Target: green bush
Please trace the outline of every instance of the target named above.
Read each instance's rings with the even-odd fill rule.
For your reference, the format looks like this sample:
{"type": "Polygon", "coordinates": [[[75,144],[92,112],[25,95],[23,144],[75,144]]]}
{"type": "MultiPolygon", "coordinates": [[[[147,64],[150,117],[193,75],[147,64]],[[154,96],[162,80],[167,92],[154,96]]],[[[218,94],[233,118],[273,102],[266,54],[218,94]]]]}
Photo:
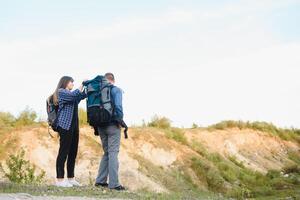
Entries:
{"type": "Polygon", "coordinates": [[[291,164],[286,166],[283,168],[283,172],[286,174],[290,174],[293,173],[300,174],[300,166],[296,164],[291,164]]]}
{"type": "Polygon", "coordinates": [[[195,123],[192,124],[192,129],[196,129],[200,127],[195,123]]]}
{"type": "Polygon", "coordinates": [[[45,176],[45,172],[43,171],[39,174],[37,176],[35,172],[37,168],[28,161],[24,159],[25,153],[23,149],[15,155],[10,155],[9,157],[6,161],[6,166],[7,164],[8,171],[4,170],[3,166],[1,164],[0,167],[4,174],[11,182],[15,183],[36,184],[41,183],[43,180],[45,176]]]}
{"type": "Polygon", "coordinates": [[[149,127],[154,127],[158,128],[167,129],[171,128],[171,120],[165,117],[162,117],[155,115],[148,124],[149,127]]]}
{"type": "Polygon", "coordinates": [[[16,120],[14,116],[11,114],[7,112],[0,112],[0,129],[3,129],[9,127],[13,127],[15,124],[15,120],[16,120]]]}
{"type": "Polygon", "coordinates": [[[277,178],[281,176],[279,171],[275,170],[269,170],[266,175],[268,178],[272,179],[277,178]]]}
{"type": "Polygon", "coordinates": [[[198,178],[203,181],[207,183],[207,185],[210,190],[219,192],[224,191],[225,187],[224,184],[225,182],[223,178],[220,174],[218,170],[212,165],[208,162],[204,160],[199,159],[194,157],[193,159],[192,157],[192,164],[191,166],[198,178]]]}
{"type": "Polygon", "coordinates": [[[18,117],[13,116],[11,113],[7,112],[0,112],[0,132],[2,132],[6,131],[10,128],[20,127],[25,126],[31,125],[37,123],[37,113],[31,109],[27,107],[18,115],[18,117]]]}
{"type": "Polygon", "coordinates": [[[36,112],[31,109],[27,107],[25,110],[20,113],[16,120],[15,126],[16,125],[18,127],[31,125],[35,123],[36,123],[37,116],[36,112]]]}

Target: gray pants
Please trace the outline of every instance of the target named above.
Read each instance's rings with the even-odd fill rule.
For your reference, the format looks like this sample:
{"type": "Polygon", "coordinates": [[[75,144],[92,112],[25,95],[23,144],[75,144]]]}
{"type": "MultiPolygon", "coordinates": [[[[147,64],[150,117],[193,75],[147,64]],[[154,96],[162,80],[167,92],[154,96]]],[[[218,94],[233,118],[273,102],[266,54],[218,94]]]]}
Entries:
{"type": "Polygon", "coordinates": [[[110,126],[102,128],[98,128],[100,134],[100,138],[101,138],[104,154],[101,160],[98,172],[98,175],[96,179],[96,183],[107,183],[108,176],[109,178],[109,188],[114,188],[119,186],[118,171],[119,167],[118,156],[120,145],[120,141],[121,129],[115,125],[110,125],[110,126]]]}

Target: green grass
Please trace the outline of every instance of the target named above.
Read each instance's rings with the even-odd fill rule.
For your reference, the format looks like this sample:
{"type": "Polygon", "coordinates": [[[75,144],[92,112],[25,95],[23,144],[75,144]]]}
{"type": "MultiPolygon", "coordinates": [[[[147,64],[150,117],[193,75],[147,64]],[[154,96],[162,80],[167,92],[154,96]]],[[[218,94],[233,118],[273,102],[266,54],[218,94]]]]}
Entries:
{"type": "Polygon", "coordinates": [[[18,192],[27,193],[32,195],[63,196],[86,196],[91,197],[112,198],[134,198],[135,200],[139,196],[133,193],[124,192],[120,193],[113,191],[100,188],[92,187],[89,186],[72,188],[59,188],[54,186],[38,185],[26,185],[22,184],[4,183],[0,183],[0,192],[3,193],[20,193],[18,192]]]}
{"type": "Polygon", "coordinates": [[[247,129],[251,129],[260,131],[272,134],[280,137],[281,139],[286,140],[295,141],[299,143],[300,143],[300,129],[291,128],[289,129],[283,128],[279,128],[274,125],[271,123],[255,121],[255,122],[249,122],[237,121],[230,120],[226,121],[223,121],[219,123],[209,126],[207,129],[211,131],[214,130],[223,130],[232,128],[247,129]]]}
{"type": "Polygon", "coordinates": [[[289,151],[288,154],[288,158],[293,161],[298,165],[300,165],[300,156],[299,152],[293,151],[289,151]]]}
{"type": "Polygon", "coordinates": [[[0,185],[0,193],[27,193],[32,195],[41,196],[69,196],[90,197],[99,198],[103,199],[110,198],[133,199],[144,200],[172,200],[189,199],[191,200],[196,199],[217,200],[222,198],[216,195],[204,194],[197,196],[189,198],[185,198],[185,194],[179,193],[155,193],[144,190],[141,190],[134,192],[125,191],[121,192],[116,191],[102,188],[98,188],[91,186],[78,187],[70,188],[60,188],[53,186],[29,185],[24,185],[8,183],[3,183],[3,181],[0,185]]]}
{"type": "Polygon", "coordinates": [[[187,145],[188,143],[188,142],[184,134],[184,131],[182,129],[178,128],[171,128],[163,130],[165,131],[167,137],[176,141],[182,144],[187,145]]]}
{"type": "Polygon", "coordinates": [[[206,183],[207,187],[212,191],[217,192],[224,192],[224,182],[225,182],[223,178],[220,174],[218,170],[209,162],[208,162],[205,160],[204,159],[192,158],[192,163],[191,167],[194,171],[201,182],[206,183]]]}
{"type": "Polygon", "coordinates": [[[252,198],[273,197],[277,196],[283,198],[287,197],[300,198],[300,174],[298,165],[293,165],[285,167],[283,170],[287,175],[287,177],[283,176],[279,171],[271,170],[265,175],[259,172],[248,169],[240,162],[238,162],[233,156],[227,159],[216,153],[207,153],[200,144],[199,147],[196,142],[190,145],[201,157],[193,157],[191,167],[201,181],[207,184],[209,190],[216,192],[221,192],[227,196],[239,199],[252,198]]]}
{"type": "Polygon", "coordinates": [[[140,156],[135,154],[131,156],[138,161],[140,165],[140,169],[139,170],[145,174],[147,174],[154,180],[162,185],[166,187],[166,188],[172,195],[173,199],[226,199],[216,194],[209,192],[201,191],[193,182],[191,178],[187,172],[186,173],[186,168],[180,167],[171,170],[160,167],[155,165],[149,161],[140,156]]]}

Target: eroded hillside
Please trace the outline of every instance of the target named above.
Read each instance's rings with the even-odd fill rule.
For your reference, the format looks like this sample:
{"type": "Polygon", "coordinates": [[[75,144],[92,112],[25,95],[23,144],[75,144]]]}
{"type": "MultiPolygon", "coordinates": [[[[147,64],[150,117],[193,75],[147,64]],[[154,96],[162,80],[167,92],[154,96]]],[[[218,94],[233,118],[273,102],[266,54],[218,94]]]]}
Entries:
{"type": "MultiPolygon", "coordinates": [[[[300,147],[297,142],[284,140],[277,136],[264,132],[248,129],[229,128],[224,130],[190,129],[180,129],[176,128],[164,129],[149,127],[130,128],[129,139],[122,139],[120,155],[120,181],[132,191],[146,190],[157,192],[178,192],[194,190],[209,190],[230,196],[239,197],[263,195],[266,190],[271,196],[275,190],[286,192],[296,195],[299,187],[299,176],[289,174],[285,170],[299,165],[300,147]],[[268,183],[271,172],[278,178],[278,183],[268,183]],[[262,184],[263,187],[260,192],[254,184],[262,184]]],[[[55,162],[58,149],[58,138],[49,137],[47,126],[37,125],[16,130],[2,136],[2,147],[6,148],[2,153],[1,158],[3,163],[8,154],[16,152],[19,148],[24,148],[26,152],[26,157],[39,168],[46,172],[46,184],[52,184],[55,179],[55,162]]],[[[93,135],[93,130],[85,125],[80,131],[80,142],[76,170],[77,178],[86,185],[93,184],[102,152],[99,138],[93,135]]]]}

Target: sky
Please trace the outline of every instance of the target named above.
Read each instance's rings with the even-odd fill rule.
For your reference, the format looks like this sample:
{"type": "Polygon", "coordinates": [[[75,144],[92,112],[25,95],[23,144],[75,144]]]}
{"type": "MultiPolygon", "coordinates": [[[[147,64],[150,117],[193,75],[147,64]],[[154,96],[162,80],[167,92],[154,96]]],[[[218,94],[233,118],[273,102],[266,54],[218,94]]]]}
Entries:
{"type": "MultiPolygon", "coordinates": [[[[97,75],[112,71],[116,77],[116,85],[124,90],[123,98],[125,119],[129,125],[140,125],[143,120],[148,121],[156,114],[170,118],[175,126],[189,127],[194,123],[205,126],[224,120],[264,121],[271,122],[281,127],[300,127],[300,78],[300,0],[219,0],[214,1],[194,0],[157,0],[147,1],[129,0],[125,1],[77,0],[53,0],[49,1],[37,0],[18,1],[14,0],[8,1],[0,0],[0,82],[1,88],[0,111],[11,112],[16,115],[27,107],[34,109],[43,120],[46,116],[45,105],[46,98],[54,91],[60,77],[67,75],[74,77],[76,88],[85,79],[92,79],[97,75]]],[[[84,100],[79,106],[85,107],[84,100]]]]}

